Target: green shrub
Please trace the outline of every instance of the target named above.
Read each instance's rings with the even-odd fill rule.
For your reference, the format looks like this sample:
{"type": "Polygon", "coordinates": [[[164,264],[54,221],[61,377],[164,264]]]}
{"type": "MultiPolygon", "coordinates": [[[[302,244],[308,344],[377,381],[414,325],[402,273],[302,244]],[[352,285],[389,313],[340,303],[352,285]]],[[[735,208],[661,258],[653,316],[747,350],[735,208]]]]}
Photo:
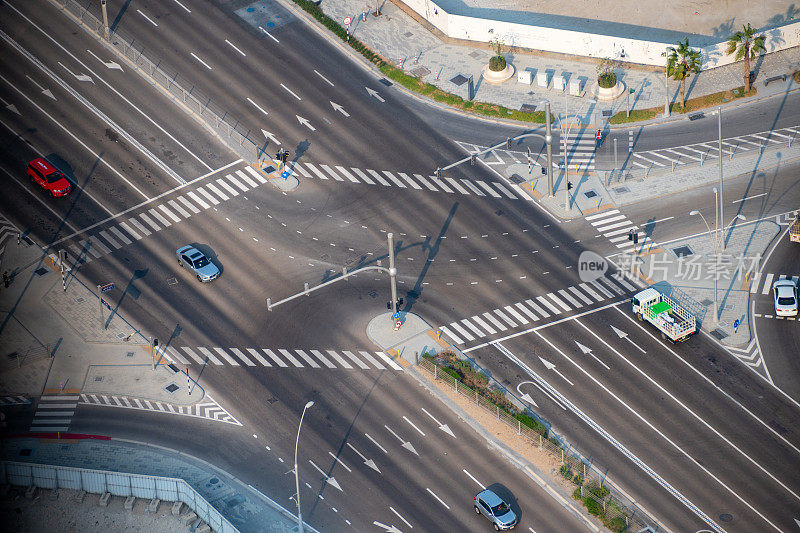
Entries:
{"type": "Polygon", "coordinates": [[[584,480],[582,476],[579,474],[575,474],[575,475],[572,480],[573,483],[579,487],[583,484],[584,480]]]}
{"type": "Polygon", "coordinates": [[[796,71],[793,75],[794,81],[799,84],[800,84],[800,71],[796,71]]]}
{"type": "Polygon", "coordinates": [[[597,482],[593,481],[585,486],[585,489],[592,493],[594,495],[601,499],[605,497],[609,494],[609,490],[606,487],[598,485],[597,482]]]}
{"type": "Polygon", "coordinates": [[[519,413],[514,416],[521,424],[526,426],[532,429],[538,433],[543,436],[547,436],[547,428],[535,419],[527,414],[519,413]]]}
{"type": "Polygon", "coordinates": [[[448,367],[440,367],[443,372],[460,381],[461,379],[461,375],[455,370],[448,367]]]}
{"type": "Polygon", "coordinates": [[[571,479],[572,477],[572,473],[570,467],[566,464],[562,464],[559,470],[562,476],[566,479],[571,479]]]}
{"type": "Polygon", "coordinates": [[[607,528],[611,531],[615,533],[623,533],[627,528],[627,526],[624,519],[620,517],[616,517],[611,520],[607,521],[605,524],[607,528]]]}
{"type": "Polygon", "coordinates": [[[506,61],[504,57],[499,55],[495,55],[490,58],[489,63],[489,70],[496,72],[503,71],[506,67],[506,61]]]}
{"type": "Polygon", "coordinates": [[[421,356],[425,359],[432,360],[435,360],[435,356],[427,352],[426,352],[421,356]]]}
{"type": "Polygon", "coordinates": [[[574,500],[583,502],[580,486],[573,491],[572,496],[574,500]]]}
{"type": "Polygon", "coordinates": [[[598,83],[601,88],[611,88],[615,86],[617,82],[617,78],[615,73],[611,72],[606,72],[598,75],[598,83]]]}
{"type": "Polygon", "coordinates": [[[599,517],[603,515],[603,511],[601,505],[594,499],[590,496],[583,499],[583,501],[586,508],[589,513],[595,516],[599,517]]]}

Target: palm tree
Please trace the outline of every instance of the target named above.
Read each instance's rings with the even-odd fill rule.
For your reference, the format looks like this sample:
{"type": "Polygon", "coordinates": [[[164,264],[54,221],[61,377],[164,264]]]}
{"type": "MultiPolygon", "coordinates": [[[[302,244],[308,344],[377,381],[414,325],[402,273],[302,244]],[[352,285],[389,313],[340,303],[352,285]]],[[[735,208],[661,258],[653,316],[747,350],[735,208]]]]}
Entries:
{"type": "Polygon", "coordinates": [[[687,39],[683,42],[678,42],[678,48],[672,48],[668,58],[667,69],[667,74],[677,81],[680,81],[680,97],[681,109],[685,104],[685,81],[691,73],[698,73],[701,69],[700,52],[691,48],[687,39]]]}
{"type": "Polygon", "coordinates": [[[749,93],[750,89],[750,62],[766,51],[764,44],[765,40],[765,35],[763,34],[756,36],[756,31],[749,23],[741,30],[732,35],[728,41],[727,54],[730,55],[735,53],[735,62],[744,59],[744,79],[745,93],[749,93]]]}

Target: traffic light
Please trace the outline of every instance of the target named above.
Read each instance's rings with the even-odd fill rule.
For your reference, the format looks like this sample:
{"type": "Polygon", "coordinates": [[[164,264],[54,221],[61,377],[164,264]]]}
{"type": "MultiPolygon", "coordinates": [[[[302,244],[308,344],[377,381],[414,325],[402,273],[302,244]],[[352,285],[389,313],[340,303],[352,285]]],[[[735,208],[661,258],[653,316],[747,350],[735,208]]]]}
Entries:
{"type": "Polygon", "coordinates": [[[547,171],[545,167],[543,165],[541,168],[541,174],[543,175],[547,174],[547,171]]]}
{"type": "Polygon", "coordinates": [[[476,157],[475,155],[471,155],[470,158],[470,165],[474,166],[476,161],[476,157]]]}
{"type": "Polygon", "coordinates": [[[507,138],[506,144],[506,148],[509,149],[511,149],[511,138],[507,138]]]}
{"type": "MultiPolygon", "coordinates": [[[[402,298],[400,298],[396,300],[396,306],[397,308],[401,307],[404,303],[404,299],[402,298]]],[[[387,305],[387,309],[391,310],[392,306],[392,302],[390,301],[388,301],[386,305],[387,305]]]]}
{"type": "Polygon", "coordinates": [[[628,234],[628,240],[633,242],[633,244],[638,244],[638,234],[635,230],[631,230],[628,234]]]}
{"type": "Polygon", "coordinates": [[[568,181],[567,184],[567,190],[571,190],[573,188],[573,184],[572,183],[568,181]]]}

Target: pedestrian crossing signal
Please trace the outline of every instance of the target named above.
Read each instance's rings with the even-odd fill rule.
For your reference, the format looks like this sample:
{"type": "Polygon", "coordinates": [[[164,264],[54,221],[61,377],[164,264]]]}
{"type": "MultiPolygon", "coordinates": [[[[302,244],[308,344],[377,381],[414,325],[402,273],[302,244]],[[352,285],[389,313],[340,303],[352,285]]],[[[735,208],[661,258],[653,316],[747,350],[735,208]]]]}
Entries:
{"type": "Polygon", "coordinates": [[[631,230],[628,234],[628,240],[633,242],[633,244],[638,244],[638,234],[635,230],[631,230]]]}

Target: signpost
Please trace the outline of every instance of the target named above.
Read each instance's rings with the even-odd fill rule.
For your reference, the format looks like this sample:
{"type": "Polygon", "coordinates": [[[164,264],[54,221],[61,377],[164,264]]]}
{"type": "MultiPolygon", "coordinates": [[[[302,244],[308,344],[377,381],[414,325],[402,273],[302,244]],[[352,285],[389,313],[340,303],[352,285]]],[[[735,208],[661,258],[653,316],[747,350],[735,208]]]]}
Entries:
{"type": "Polygon", "coordinates": [[[347,40],[349,43],[350,37],[350,26],[352,22],[352,17],[348,16],[346,16],[343,20],[343,24],[345,25],[347,33],[347,40]]]}
{"type": "Polygon", "coordinates": [[[100,286],[100,291],[103,293],[108,292],[114,289],[116,285],[112,282],[105,285],[100,286]]]}
{"type": "Polygon", "coordinates": [[[630,117],[630,94],[633,94],[635,90],[632,88],[630,88],[627,93],[626,96],[627,104],[626,117],[630,117]]]}

